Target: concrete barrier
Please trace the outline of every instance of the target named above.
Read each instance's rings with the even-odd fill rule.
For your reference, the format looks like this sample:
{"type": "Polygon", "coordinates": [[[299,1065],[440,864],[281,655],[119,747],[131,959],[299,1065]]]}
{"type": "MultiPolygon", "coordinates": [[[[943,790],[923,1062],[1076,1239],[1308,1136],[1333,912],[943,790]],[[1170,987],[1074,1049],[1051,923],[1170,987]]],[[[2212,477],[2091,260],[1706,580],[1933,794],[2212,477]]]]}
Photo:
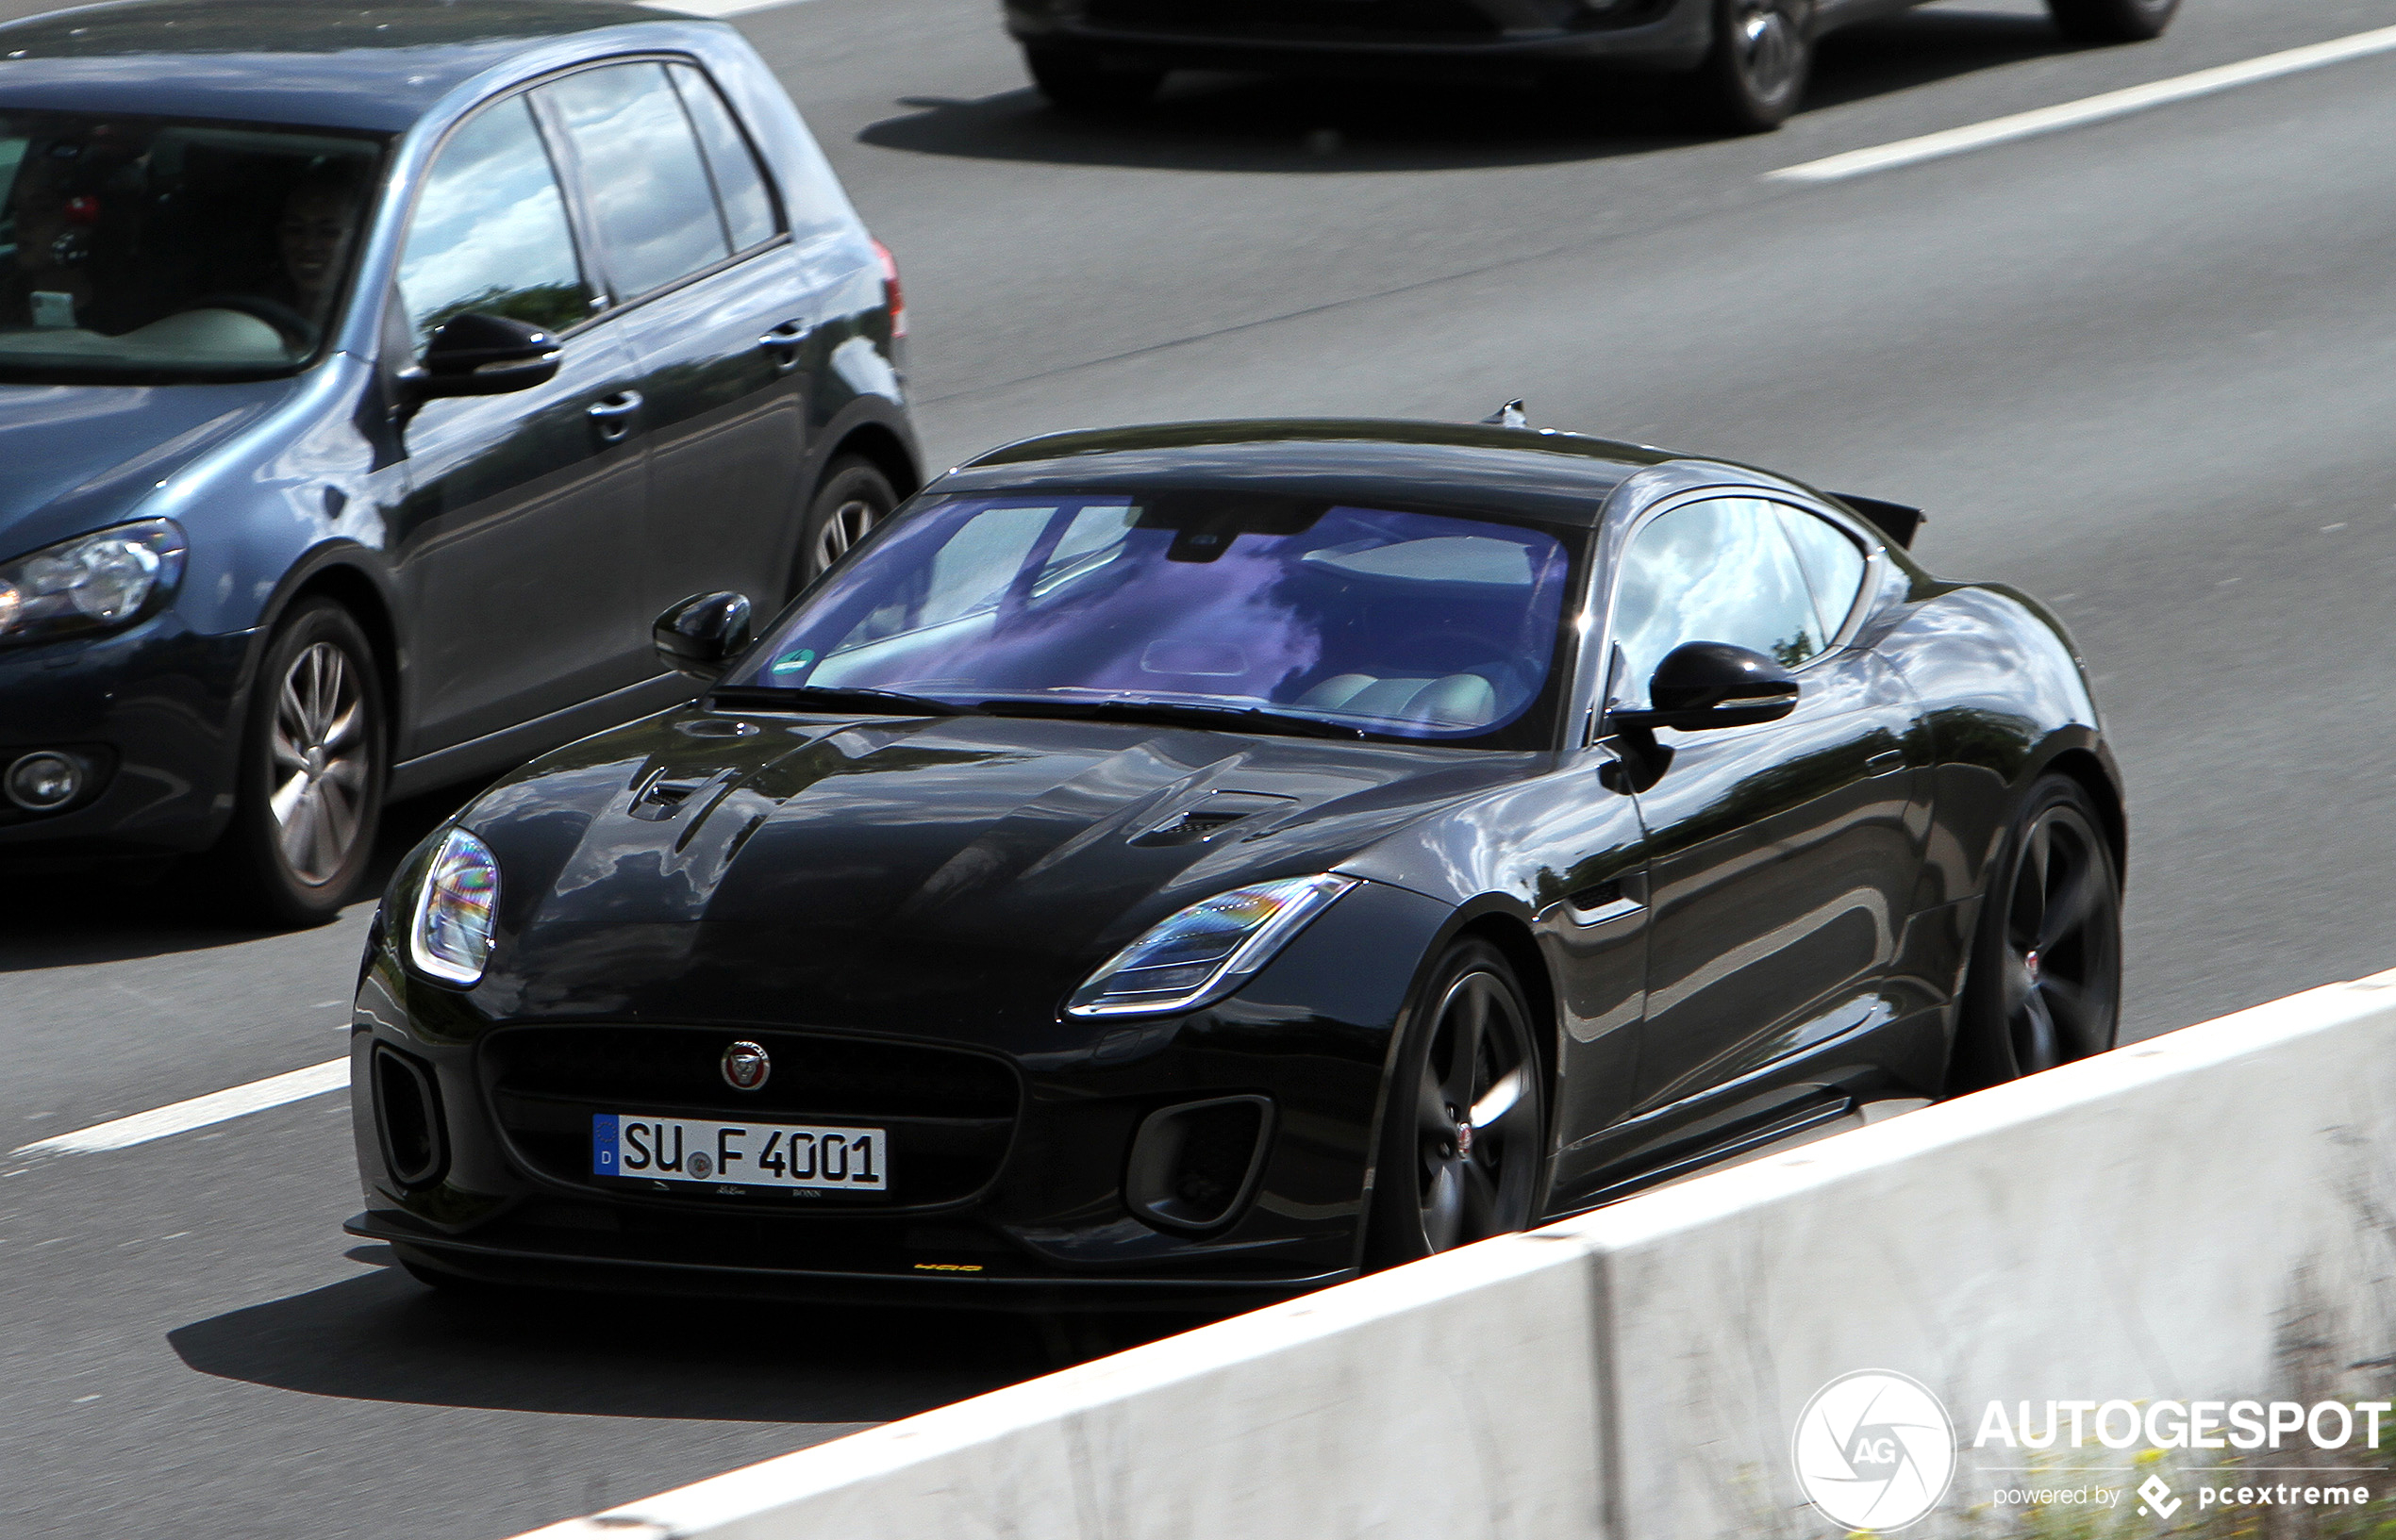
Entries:
{"type": "MultiPolygon", "coordinates": [[[[2164,1515],[2191,1501],[2217,1462],[2396,1497],[2388,1461],[2353,1438],[2325,1451],[2291,1432],[2271,1450],[2168,1449],[2172,1417],[2147,1418],[2132,1445],[2008,1447],[2018,1406],[2124,1403],[2106,1425],[2193,1401],[2387,1402],[2396,1348],[2396,972],[2307,993],[1622,1203],[1527,1235],[1494,1240],[545,1531],[539,1540],[917,1540],[1011,1536],[1086,1540],[1379,1536],[1654,1539],[1839,1533],[1808,1500],[1791,1459],[1791,1432],[1816,1392],[1843,1373],[1891,1370],[1927,1385],[1951,1416],[1956,1472],[1919,1535],[2018,1532],[2006,1493],[2074,1483],[2127,1506],[2150,1476],[2164,1515]]],[[[2396,1414],[2379,1442],[2396,1449],[2396,1414]]]]}

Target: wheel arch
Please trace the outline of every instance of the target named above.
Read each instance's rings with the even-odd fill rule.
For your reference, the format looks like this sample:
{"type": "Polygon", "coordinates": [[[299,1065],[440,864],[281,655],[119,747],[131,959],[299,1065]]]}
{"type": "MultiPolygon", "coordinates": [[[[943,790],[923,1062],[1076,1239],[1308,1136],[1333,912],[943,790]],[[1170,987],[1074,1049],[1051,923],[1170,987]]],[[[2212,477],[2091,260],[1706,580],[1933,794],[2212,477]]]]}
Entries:
{"type": "Polygon", "coordinates": [[[2058,752],[2041,767],[2041,773],[2059,774],[2078,784],[2088,795],[2099,815],[2101,828],[2114,860],[2117,882],[2126,889],[2126,813],[2121,796],[2114,779],[2093,751],[2085,747],[2071,747],[2058,752]]]}
{"type": "Polygon", "coordinates": [[[842,457],[853,455],[868,460],[888,479],[900,501],[913,494],[922,486],[922,476],[912,453],[897,433],[879,422],[868,421],[855,425],[835,443],[816,479],[819,486],[831,466],[842,457]]]}
{"type": "Polygon", "coordinates": [[[261,612],[245,671],[241,711],[248,710],[249,692],[257,685],[257,670],[275,631],[294,607],[311,598],[328,598],[341,604],[358,621],[374,654],[375,673],[386,703],[387,753],[395,758],[406,738],[405,723],[408,719],[403,687],[402,644],[396,611],[384,582],[357,559],[366,549],[345,545],[324,548],[292,569],[261,612]]]}

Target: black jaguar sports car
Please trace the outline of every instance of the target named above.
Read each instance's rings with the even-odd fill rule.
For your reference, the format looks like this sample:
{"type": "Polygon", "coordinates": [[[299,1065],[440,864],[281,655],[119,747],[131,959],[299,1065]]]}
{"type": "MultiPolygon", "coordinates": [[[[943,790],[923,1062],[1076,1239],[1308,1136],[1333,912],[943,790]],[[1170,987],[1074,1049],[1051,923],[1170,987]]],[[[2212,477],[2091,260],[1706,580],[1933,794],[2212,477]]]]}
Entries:
{"type": "Polygon", "coordinates": [[[1943,1096],[2112,1046],[2125,822],[2120,782],[2081,664],[2056,619],[2018,591],[1934,578],[1905,553],[1919,515],[1733,464],[1524,426],[1274,420],[1051,436],[1001,449],[938,479],[761,628],[738,594],[698,595],[660,618],[657,648],[705,687],[694,704],[556,751],[478,797],[404,863],[374,922],[353,1021],[355,1123],[367,1210],[349,1222],[429,1281],[1025,1305],[1229,1302],[1314,1286],[1584,1208],[1892,1099],[1943,1096]]]}

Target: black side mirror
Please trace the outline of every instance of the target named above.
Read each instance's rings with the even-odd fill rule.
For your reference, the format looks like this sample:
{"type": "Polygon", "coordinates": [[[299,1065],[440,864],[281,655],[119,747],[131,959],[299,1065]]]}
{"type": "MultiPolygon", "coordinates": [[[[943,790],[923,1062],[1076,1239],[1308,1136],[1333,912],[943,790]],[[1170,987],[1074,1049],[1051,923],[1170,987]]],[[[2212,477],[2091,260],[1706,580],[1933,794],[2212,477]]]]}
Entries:
{"type": "Polygon", "coordinates": [[[1801,687],[1789,669],[1757,652],[1725,643],[1698,641],[1679,645],[1662,660],[1651,679],[1650,695],[1653,710],[1611,712],[1607,720],[1617,728],[1644,732],[1663,726],[1687,731],[1757,724],[1778,720],[1792,711],[1801,687]]]}
{"type": "Polygon", "coordinates": [[[559,366],[558,342],[546,330],[524,322],[480,312],[466,312],[438,326],[427,342],[421,364],[401,371],[402,389],[416,402],[437,398],[507,393],[541,384],[554,377],[559,366]]]}
{"type": "Polygon", "coordinates": [[[725,591],[695,595],[675,604],[659,616],[653,626],[653,644],[659,659],[674,671],[710,684],[720,677],[728,662],[750,645],[751,639],[751,602],[741,594],[725,591]]]}

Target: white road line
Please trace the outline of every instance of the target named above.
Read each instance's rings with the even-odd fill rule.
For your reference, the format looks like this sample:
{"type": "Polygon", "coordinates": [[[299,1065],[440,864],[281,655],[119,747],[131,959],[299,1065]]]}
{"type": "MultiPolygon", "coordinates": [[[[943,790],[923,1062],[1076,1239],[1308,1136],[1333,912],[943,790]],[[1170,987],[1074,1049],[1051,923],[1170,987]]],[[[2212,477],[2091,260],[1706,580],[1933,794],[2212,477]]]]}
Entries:
{"type": "Polygon", "coordinates": [[[350,1082],[350,1060],[343,1057],[38,1141],[11,1151],[12,1156],[86,1153],[120,1150],[345,1087],[350,1082]]]}
{"type": "Polygon", "coordinates": [[[800,2],[800,0],[641,0],[653,8],[710,18],[723,19],[750,12],[800,2]]]}
{"type": "Polygon", "coordinates": [[[2113,118],[2304,71],[2396,50],[2396,26],[2388,26],[2144,85],[1767,172],[1766,178],[1812,183],[1839,180],[2113,118]]]}

